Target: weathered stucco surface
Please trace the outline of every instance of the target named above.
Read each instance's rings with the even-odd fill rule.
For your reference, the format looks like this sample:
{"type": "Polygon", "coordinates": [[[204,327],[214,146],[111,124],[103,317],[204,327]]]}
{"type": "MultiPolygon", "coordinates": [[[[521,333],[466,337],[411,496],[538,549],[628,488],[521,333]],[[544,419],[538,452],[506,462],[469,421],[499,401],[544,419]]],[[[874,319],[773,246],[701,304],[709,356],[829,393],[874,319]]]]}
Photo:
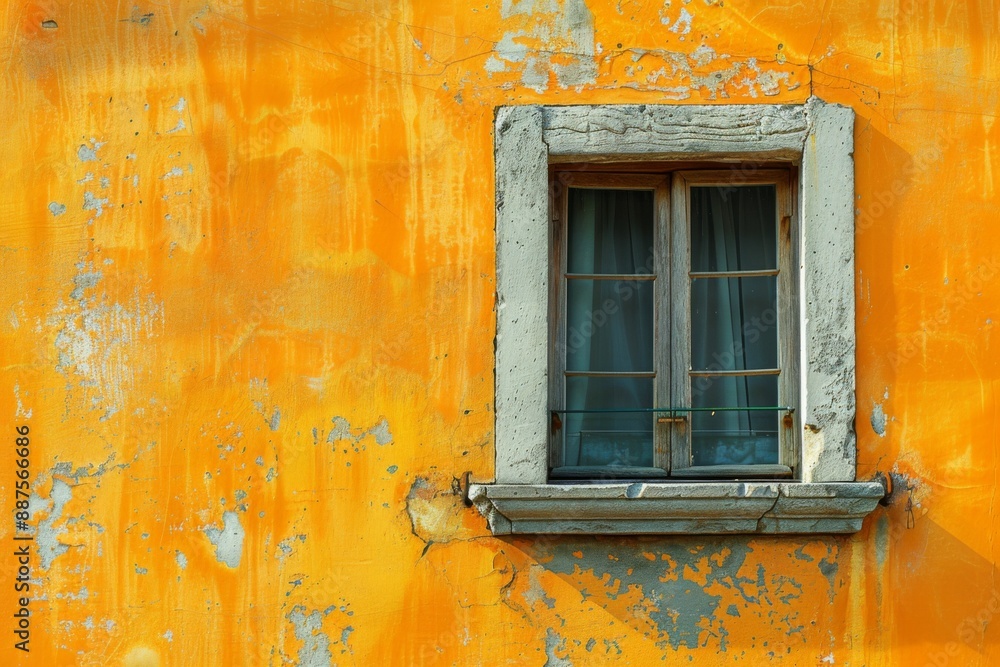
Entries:
{"type": "MultiPolygon", "coordinates": [[[[3,73],[0,156],[0,411],[10,452],[16,424],[31,426],[33,552],[30,656],[13,649],[15,559],[0,557],[0,663],[46,665],[597,665],[601,664],[986,665],[1000,664],[996,411],[1000,363],[992,338],[1000,312],[996,167],[1000,7],[994,2],[686,0],[502,0],[496,3],[388,2],[80,2],[33,0],[0,7],[3,73]],[[858,479],[891,479],[894,493],[856,535],[836,537],[493,537],[479,513],[463,504],[456,478],[493,479],[495,288],[493,121],[498,105],[803,103],[811,96],[854,108],[858,479]]],[[[0,506],[11,517],[15,501],[13,452],[0,464],[0,506]]],[[[4,553],[13,553],[13,524],[0,521],[4,553]]]]}

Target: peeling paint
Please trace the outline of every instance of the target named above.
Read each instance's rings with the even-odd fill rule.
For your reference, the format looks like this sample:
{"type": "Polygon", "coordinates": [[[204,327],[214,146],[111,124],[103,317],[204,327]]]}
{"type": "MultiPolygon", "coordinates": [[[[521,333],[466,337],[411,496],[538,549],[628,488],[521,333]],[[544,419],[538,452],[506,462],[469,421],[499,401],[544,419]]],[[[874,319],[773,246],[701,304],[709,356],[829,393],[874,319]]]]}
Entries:
{"type": "Polygon", "coordinates": [[[25,408],[22,402],[19,383],[14,383],[14,394],[16,407],[15,410],[15,417],[19,419],[30,420],[33,414],[33,409],[25,409],[25,408]]]}
{"type": "Polygon", "coordinates": [[[127,305],[111,303],[105,294],[87,294],[97,288],[103,277],[103,273],[94,269],[89,262],[79,262],[70,298],[79,304],[75,307],[59,305],[48,319],[48,324],[56,329],[55,345],[58,355],[56,370],[68,377],[77,379],[81,392],[89,397],[90,408],[100,410],[106,420],[120,411],[127,403],[127,394],[134,383],[137,364],[137,347],[143,339],[150,338],[161,321],[162,311],[160,304],[149,294],[143,299],[137,291],[127,305]]]}
{"type": "Polygon", "coordinates": [[[53,479],[49,499],[44,499],[34,494],[29,498],[29,513],[33,517],[39,512],[45,512],[47,516],[38,522],[36,538],[42,570],[49,570],[54,560],[69,550],[69,546],[61,542],[59,538],[65,530],[65,524],[57,526],[62,518],[65,507],[72,497],[72,489],[68,484],[59,479],[53,479]]]}
{"type": "Polygon", "coordinates": [[[70,298],[76,300],[81,300],[86,290],[94,288],[104,275],[99,271],[86,269],[91,268],[86,264],[78,264],[79,271],[73,280],[75,286],[70,294],[70,298]]]}
{"type": "Polygon", "coordinates": [[[295,606],[287,616],[293,626],[296,639],[304,643],[298,652],[296,664],[302,667],[327,667],[332,664],[332,656],[329,637],[322,630],[323,614],[316,610],[306,615],[304,606],[295,606]]]}
{"type": "Polygon", "coordinates": [[[92,147],[85,144],[80,145],[77,152],[77,156],[81,162],[96,162],[98,159],[96,151],[100,149],[104,144],[95,140],[91,140],[92,147]]]}
{"type": "MultiPolygon", "coordinates": [[[[744,540],[726,539],[703,548],[681,543],[645,544],[644,555],[627,546],[606,542],[596,545],[572,540],[560,540],[539,557],[545,568],[573,580],[589,580],[598,583],[601,595],[609,601],[638,594],[644,611],[656,631],[652,637],[660,647],[678,650],[704,645],[706,634],[719,651],[729,650],[729,624],[745,616],[740,607],[751,608],[764,604],[771,622],[780,622],[789,634],[801,632],[804,619],[796,624],[794,605],[803,595],[803,585],[779,572],[768,573],[755,557],[754,548],[744,540]]],[[[817,562],[816,574],[829,581],[831,602],[837,570],[836,559],[817,562]]],[[[527,593],[525,600],[535,599],[538,593],[527,593]]]]}
{"type": "Polygon", "coordinates": [[[594,82],[596,78],[593,15],[583,0],[523,0],[519,2],[503,2],[502,15],[505,19],[522,16],[532,17],[531,28],[506,32],[497,44],[494,53],[485,64],[486,71],[492,73],[504,71],[517,67],[522,71],[522,84],[541,93],[548,88],[549,72],[553,73],[561,87],[572,87],[594,82]]]}
{"type": "Polygon", "coordinates": [[[413,535],[427,544],[447,542],[456,539],[468,538],[474,534],[462,519],[464,502],[454,480],[438,476],[434,478],[419,476],[414,479],[406,496],[405,507],[413,535]]]}
{"type": "Polygon", "coordinates": [[[223,515],[223,526],[222,530],[212,527],[205,528],[204,532],[210,541],[216,548],[216,559],[232,568],[239,567],[242,557],[245,533],[244,529],[236,512],[227,510],[223,515]]]}
{"type": "Polygon", "coordinates": [[[679,16],[674,24],[670,28],[670,32],[685,35],[691,33],[691,25],[693,18],[692,14],[685,8],[681,8],[679,16]]]}
{"type": "Polygon", "coordinates": [[[573,667],[573,663],[567,659],[561,658],[557,655],[557,651],[565,651],[565,640],[557,633],[551,627],[546,630],[545,644],[546,660],[543,667],[573,667]]]}
{"type": "Polygon", "coordinates": [[[370,428],[366,429],[354,429],[346,419],[340,417],[333,417],[331,421],[333,425],[326,437],[326,443],[335,444],[340,441],[346,441],[356,445],[369,436],[373,436],[377,444],[382,446],[392,443],[392,438],[387,420],[383,418],[370,428]]]}
{"type": "Polygon", "coordinates": [[[105,207],[109,206],[109,199],[95,197],[89,190],[84,193],[83,211],[94,211],[94,217],[96,218],[101,216],[105,207]]]}
{"type": "Polygon", "coordinates": [[[886,430],[887,419],[881,404],[876,404],[873,405],[870,421],[873,430],[878,436],[883,437],[885,436],[886,430]]]}
{"type": "MultiPolygon", "coordinates": [[[[0,267],[9,284],[0,293],[0,410],[31,431],[32,664],[497,665],[990,665],[997,662],[994,536],[996,336],[1000,287],[989,256],[997,254],[996,148],[997,12],[989,3],[769,3],[758,0],[503,0],[444,7],[429,3],[330,3],[12,4],[4,31],[7,73],[0,267]],[[575,536],[497,537],[463,500],[461,480],[495,478],[494,354],[497,276],[494,190],[493,117],[498,105],[803,103],[811,95],[855,109],[857,351],[831,346],[820,357],[857,356],[856,390],[841,407],[858,416],[857,475],[891,479],[894,492],[854,536],[575,536]]],[[[19,663],[9,641],[0,648],[0,665],[19,663]]],[[[6,476],[7,511],[17,501],[6,476]]]]}

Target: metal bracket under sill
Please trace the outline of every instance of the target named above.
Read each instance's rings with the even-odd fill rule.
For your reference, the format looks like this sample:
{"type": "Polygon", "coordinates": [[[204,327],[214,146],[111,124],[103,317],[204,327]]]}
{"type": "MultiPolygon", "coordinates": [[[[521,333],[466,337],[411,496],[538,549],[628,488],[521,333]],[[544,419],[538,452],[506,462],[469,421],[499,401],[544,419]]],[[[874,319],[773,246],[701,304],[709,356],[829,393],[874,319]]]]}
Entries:
{"type": "Polygon", "coordinates": [[[859,531],[864,518],[875,509],[887,490],[878,482],[831,482],[813,483],[770,481],[714,481],[710,482],[675,483],[642,482],[589,484],[468,484],[468,498],[487,519],[494,535],[527,534],[817,534],[852,533],[859,531]]]}

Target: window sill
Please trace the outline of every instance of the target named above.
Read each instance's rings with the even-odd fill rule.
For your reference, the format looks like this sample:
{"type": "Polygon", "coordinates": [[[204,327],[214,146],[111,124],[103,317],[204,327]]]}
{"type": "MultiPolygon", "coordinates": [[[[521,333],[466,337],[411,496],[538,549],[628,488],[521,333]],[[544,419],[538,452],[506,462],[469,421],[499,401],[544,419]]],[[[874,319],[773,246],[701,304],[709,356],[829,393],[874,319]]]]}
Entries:
{"type": "Polygon", "coordinates": [[[844,482],[814,483],[761,481],[743,482],[564,484],[525,485],[511,484],[474,484],[469,487],[469,497],[488,520],[492,532],[497,535],[526,534],[809,534],[851,533],[859,531],[864,518],[873,511],[885,492],[879,482],[844,482]]]}

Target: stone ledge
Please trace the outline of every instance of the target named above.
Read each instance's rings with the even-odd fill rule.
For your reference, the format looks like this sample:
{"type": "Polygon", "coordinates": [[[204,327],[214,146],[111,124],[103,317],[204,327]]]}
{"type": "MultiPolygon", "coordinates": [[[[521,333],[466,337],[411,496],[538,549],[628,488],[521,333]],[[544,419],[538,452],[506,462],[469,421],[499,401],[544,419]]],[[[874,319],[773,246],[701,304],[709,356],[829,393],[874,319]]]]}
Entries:
{"type": "Polygon", "coordinates": [[[781,482],[734,482],[666,483],[636,482],[632,483],[519,485],[515,484],[472,484],[469,488],[470,499],[487,519],[493,534],[769,534],[852,533],[860,530],[864,517],[873,511],[885,492],[879,482],[839,482],[817,483],[781,482]]]}

